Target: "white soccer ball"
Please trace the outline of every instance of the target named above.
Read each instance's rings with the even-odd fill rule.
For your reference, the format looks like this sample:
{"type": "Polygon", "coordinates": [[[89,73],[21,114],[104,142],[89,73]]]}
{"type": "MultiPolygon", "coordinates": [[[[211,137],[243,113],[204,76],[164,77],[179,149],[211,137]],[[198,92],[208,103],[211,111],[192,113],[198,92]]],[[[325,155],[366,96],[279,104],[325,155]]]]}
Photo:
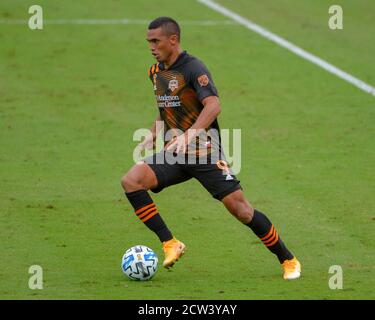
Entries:
{"type": "Polygon", "coordinates": [[[154,251],[146,246],[142,245],[137,245],[127,250],[123,256],[121,266],[122,270],[130,279],[135,280],[148,280],[152,278],[155,274],[157,270],[158,264],[158,258],[154,251]]]}

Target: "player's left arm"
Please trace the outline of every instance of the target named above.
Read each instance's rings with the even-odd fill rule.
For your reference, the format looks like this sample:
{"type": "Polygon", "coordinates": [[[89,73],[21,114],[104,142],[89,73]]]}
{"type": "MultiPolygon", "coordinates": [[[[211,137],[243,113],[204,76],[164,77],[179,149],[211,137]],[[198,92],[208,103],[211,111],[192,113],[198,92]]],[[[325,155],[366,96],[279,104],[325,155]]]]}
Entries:
{"type": "Polygon", "coordinates": [[[193,125],[181,135],[167,145],[167,150],[175,149],[177,153],[181,151],[184,153],[186,152],[187,145],[198,135],[201,130],[208,128],[217,117],[221,111],[221,108],[219,98],[216,96],[208,96],[201,101],[204,107],[193,125]]]}
{"type": "Polygon", "coordinates": [[[203,108],[199,115],[197,119],[191,127],[182,134],[167,144],[166,149],[171,150],[175,149],[177,153],[181,151],[184,153],[186,152],[187,146],[197,135],[199,135],[200,131],[208,128],[217,117],[221,111],[221,108],[219,98],[216,96],[208,96],[202,100],[203,108]]]}
{"type": "Polygon", "coordinates": [[[193,125],[181,135],[174,140],[173,140],[166,146],[168,150],[176,149],[176,152],[182,151],[186,153],[187,145],[201,132],[199,131],[208,129],[212,123],[217,117],[221,111],[220,101],[218,97],[218,94],[210,73],[203,63],[198,61],[192,66],[190,82],[197,94],[197,96],[203,105],[203,107],[199,115],[193,125]]]}
{"type": "Polygon", "coordinates": [[[202,103],[204,107],[198,117],[196,121],[191,127],[190,129],[195,129],[197,130],[204,129],[208,128],[221,112],[221,107],[219,98],[216,96],[208,96],[202,100],[202,103]]]}
{"type": "Polygon", "coordinates": [[[217,117],[221,111],[220,99],[216,96],[208,96],[201,101],[204,107],[198,117],[194,124],[184,133],[187,135],[188,143],[197,135],[198,135],[200,131],[209,128],[212,123],[217,117]]]}

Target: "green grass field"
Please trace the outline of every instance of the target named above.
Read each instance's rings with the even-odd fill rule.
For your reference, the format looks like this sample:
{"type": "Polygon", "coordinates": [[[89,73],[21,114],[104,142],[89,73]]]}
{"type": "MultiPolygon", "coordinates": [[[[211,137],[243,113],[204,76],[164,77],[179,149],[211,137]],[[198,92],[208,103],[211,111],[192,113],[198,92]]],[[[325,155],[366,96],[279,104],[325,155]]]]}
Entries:
{"type": "MultiPolygon", "coordinates": [[[[147,24],[111,25],[45,24],[43,30],[31,31],[26,24],[12,24],[3,22],[29,19],[28,9],[35,1],[2,0],[0,6],[0,174],[0,299],[375,299],[375,97],[370,95],[237,24],[227,23],[203,26],[190,21],[229,21],[225,17],[194,1],[115,1],[39,1],[46,20],[63,19],[139,19],[150,21],[157,16],[168,15],[181,22],[183,48],[204,61],[212,73],[221,97],[222,109],[219,119],[221,128],[242,128],[242,170],[238,176],[250,202],[270,217],[284,241],[302,262],[303,272],[301,279],[291,282],[282,281],[279,263],[249,230],[238,222],[194,180],[169,188],[153,197],[163,217],[176,236],[189,246],[186,254],[170,272],[161,268],[149,282],[131,282],[121,273],[120,262],[124,250],[139,243],[153,248],[162,260],[163,254],[159,241],[135,216],[122,191],[119,179],[133,164],[133,132],[139,128],[149,128],[157,113],[151,85],[147,77],[147,69],[154,62],[145,40],[147,24]],[[43,267],[44,290],[29,290],[29,266],[37,264],[43,267]],[[331,290],[328,285],[331,265],[340,265],[343,270],[343,290],[331,290]]],[[[324,0],[240,1],[217,0],[221,4],[370,84],[375,85],[374,1],[335,1],[344,8],[344,29],[333,31],[328,28],[328,7],[332,4],[324,0]]]]}

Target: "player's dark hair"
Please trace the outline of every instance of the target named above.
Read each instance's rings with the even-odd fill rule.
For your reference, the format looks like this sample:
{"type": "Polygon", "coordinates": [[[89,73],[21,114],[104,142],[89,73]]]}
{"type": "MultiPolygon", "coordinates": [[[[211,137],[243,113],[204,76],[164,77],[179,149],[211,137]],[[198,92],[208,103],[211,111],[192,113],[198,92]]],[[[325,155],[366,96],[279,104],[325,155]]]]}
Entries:
{"type": "Polygon", "coordinates": [[[177,22],[173,19],[169,17],[159,17],[154,20],[149,24],[148,29],[156,29],[160,27],[161,27],[167,36],[176,35],[177,35],[178,39],[178,41],[180,41],[180,37],[181,31],[179,26],[177,22]]]}

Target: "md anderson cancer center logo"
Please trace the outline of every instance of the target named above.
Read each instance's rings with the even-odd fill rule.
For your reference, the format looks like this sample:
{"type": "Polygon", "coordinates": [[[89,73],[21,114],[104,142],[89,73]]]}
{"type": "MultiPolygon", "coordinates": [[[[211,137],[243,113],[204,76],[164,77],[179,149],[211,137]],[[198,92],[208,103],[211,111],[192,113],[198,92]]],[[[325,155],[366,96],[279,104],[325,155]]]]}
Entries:
{"type": "MultiPolygon", "coordinates": [[[[165,95],[156,95],[156,96],[158,107],[162,108],[173,107],[177,107],[181,106],[181,102],[179,96],[177,95],[169,95],[163,94],[165,95]]],[[[168,86],[168,88],[171,92],[172,93],[178,88],[179,84],[178,80],[174,77],[173,78],[173,79],[169,81],[168,86]]]]}
{"type": "Polygon", "coordinates": [[[156,96],[158,107],[162,108],[171,107],[177,107],[181,106],[181,102],[178,95],[158,95],[156,96]]]}

